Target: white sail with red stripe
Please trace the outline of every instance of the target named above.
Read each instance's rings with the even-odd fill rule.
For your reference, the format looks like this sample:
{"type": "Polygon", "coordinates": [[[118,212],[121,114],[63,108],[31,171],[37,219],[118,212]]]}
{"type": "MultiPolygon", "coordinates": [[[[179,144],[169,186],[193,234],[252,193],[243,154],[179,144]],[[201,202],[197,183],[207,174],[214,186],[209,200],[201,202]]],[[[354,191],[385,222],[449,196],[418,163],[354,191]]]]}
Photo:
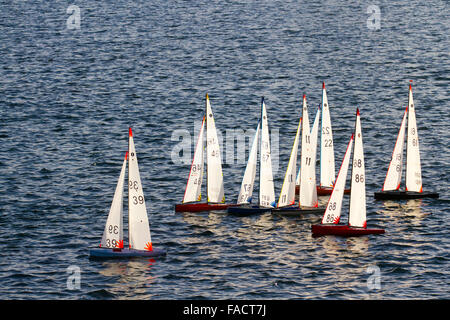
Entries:
{"type": "Polygon", "coordinates": [[[348,144],[346,152],[342,163],[335,183],[333,189],[332,193],[328,202],[326,210],[322,219],[322,224],[337,224],[339,223],[342,207],[343,198],[345,186],[350,159],[351,150],[353,142],[354,136],[353,133],[348,144]]]}

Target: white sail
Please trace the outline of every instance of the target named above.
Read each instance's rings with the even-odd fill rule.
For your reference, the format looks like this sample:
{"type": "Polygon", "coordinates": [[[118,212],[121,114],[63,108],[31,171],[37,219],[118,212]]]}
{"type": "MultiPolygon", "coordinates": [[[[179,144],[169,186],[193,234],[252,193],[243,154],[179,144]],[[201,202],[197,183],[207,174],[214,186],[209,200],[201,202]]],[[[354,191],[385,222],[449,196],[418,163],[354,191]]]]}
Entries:
{"type": "Polygon", "coordinates": [[[390,163],[382,190],[384,191],[393,190],[398,190],[400,187],[402,172],[403,153],[405,136],[405,132],[407,111],[408,108],[406,108],[403,117],[400,128],[392,155],[390,163]]]}
{"type": "Polygon", "coordinates": [[[318,206],[315,171],[315,161],[317,149],[317,121],[315,130],[310,133],[309,119],[305,94],[303,97],[303,111],[302,116],[303,120],[302,125],[302,137],[300,179],[299,202],[300,206],[314,207],[318,206]]]}
{"type": "Polygon", "coordinates": [[[366,180],[363,147],[361,124],[359,109],[357,109],[356,123],[354,137],[354,145],[352,169],[351,191],[350,200],[349,221],[349,225],[355,227],[366,227],[366,204],[365,181],[366,180]]]}
{"type": "Polygon", "coordinates": [[[321,138],[321,143],[320,174],[320,187],[332,187],[335,180],[335,171],[334,148],[331,121],[329,108],[326,91],[325,84],[323,82],[322,105],[322,115],[321,138]]]}
{"type": "Polygon", "coordinates": [[[289,161],[279,198],[278,202],[277,207],[282,207],[294,204],[295,202],[295,180],[297,159],[299,140],[301,128],[302,118],[300,118],[297,129],[296,134],[289,161]]]}
{"type": "Polygon", "coordinates": [[[339,223],[341,212],[344,192],[351,152],[354,136],[352,135],[339,171],[332,193],[328,202],[327,207],[322,220],[322,224],[335,224],[339,223]]]}
{"type": "Polygon", "coordinates": [[[201,190],[203,175],[204,156],[203,151],[204,148],[203,137],[205,122],[205,117],[203,117],[202,125],[198,136],[196,148],[194,152],[194,155],[184,196],[183,203],[192,202],[201,200],[201,190]]]}
{"type": "Polygon", "coordinates": [[[421,168],[419,146],[419,139],[417,129],[416,119],[415,112],[415,108],[413,100],[412,88],[410,84],[409,91],[408,125],[407,144],[406,174],[406,190],[409,191],[422,192],[422,185],[421,168]]]}
{"type": "Polygon", "coordinates": [[[238,198],[237,204],[251,203],[252,199],[252,194],[253,192],[256,173],[257,161],[258,140],[260,124],[258,121],[258,125],[254,137],[249,155],[247,164],[243,178],[240,191],[238,198]]]}
{"type": "Polygon", "coordinates": [[[206,93],[206,124],[207,138],[206,142],[207,146],[207,192],[208,202],[217,203],[225,203],[224,191],[222,167],[220,149],[216,128],[214,119],[208,95],[206,93]]]}
{"type": "Polygon", "coordinates": [[[275,203],[275,197],[273,177],[271,160],[270,141],[268,123],[267,114],[265,105],[263,97],[261,104],[261,130],[260,153],[260,184],[259,201],[259,205],[263,207],[274,207],[275,203]]]}
{"type": "Polygon", "coordinates": [[[126,169],[127,157],[128,151],[125,156],[120,174],[109,213],[106,223],[101,242],[101,247],[110,248],[123,248],[123,194],[125,173],[126,169]]]}
{"type": "Polygon", "coordinates": [[[129,207],[129,240],[130,248],[141,250],[152,250],[152,244],[145,200],[140,177],[137,157],[131,128],[129,129],[129,152],[128,156],[129,160],[128,189],[129,193],[128,197],[129,207]]]}

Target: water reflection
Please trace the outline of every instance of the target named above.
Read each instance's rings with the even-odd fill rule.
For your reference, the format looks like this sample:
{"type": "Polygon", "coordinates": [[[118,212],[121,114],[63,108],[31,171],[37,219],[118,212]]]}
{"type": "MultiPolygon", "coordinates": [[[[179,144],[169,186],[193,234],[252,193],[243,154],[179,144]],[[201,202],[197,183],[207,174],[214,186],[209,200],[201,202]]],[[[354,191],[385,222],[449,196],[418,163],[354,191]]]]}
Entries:
{"type": "Polygon", "coordinates": [[[138,296],[143,298],[152,296],[149,294],[151,285],[155,282],[156,277],[152,276],[150,272],[153,265],[155,264],[156,260],[152,258],[148,259],[137,258],[135,259],[116,261],[106,261],[101,264],[103,268],[98,272],[102,275],[108,277],[116,277],[118,281],[108,281],[108,291],[113,294],[114,294],[117,299],[132,299],[138,296]]]}
{"type": "Polygon", "coordinates": [[[408,222],[416,226],[422,224],[422,220],[431,214],[431,212],[426,212],[427,203],[422,199],[411,199],[413,200],[399,201],[401,202],[389,200],[383,201],[383,209],[377,211],[377,213],[383,214],[389,217],[390,222],[396,221],[398,222],[400,218],[408,218],[408,222]]]}

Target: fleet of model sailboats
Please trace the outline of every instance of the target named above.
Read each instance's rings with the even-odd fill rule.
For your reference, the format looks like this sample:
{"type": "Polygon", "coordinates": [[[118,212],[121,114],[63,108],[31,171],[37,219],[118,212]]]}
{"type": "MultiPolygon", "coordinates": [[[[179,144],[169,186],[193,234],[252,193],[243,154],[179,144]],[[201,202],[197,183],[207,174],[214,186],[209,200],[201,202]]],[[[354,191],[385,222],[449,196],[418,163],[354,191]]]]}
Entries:
{"type": "MultiPolygon", "coordinates": [[[[229,214],[246,215],[267,212],[285,215],[296,215],[300,213],[324,213],[321,223],[310,226],[313,236],[331,235],[354,236],[385,233],[384,229],[367,227],[366,207],[365,166],[360,111],[356,110],[355,128],[347,147],[337,178],[335,178],[334,155],[334,147],[330,115],[325,83],[323,83],[322,104],[318,109],[311,130],[310,128],[306,96],[303,96],[302,115],[299,120],[290,156],[278,201],[276,204],[272,165],[272,160],[267,112],[264,98],[261,99],[261,114],[253,139],[237,202],[232,204],[225,204],[224,188],[220,148],[214,119],[208,95],[206,93],[206,108],[199,134],[182,203],[175,205],[175,211],[179,212],[192,211],[227,210],[229,214]],[[316,185],[315,165],[318,141],[319,122],[321,122],[320,155],[320,184],[316,185]],[[340,223],[344,193],[350,193],[350,202],[347,224],[340,223]],[[205,149],[207,168],[207,202],[201,202],[202,183],[204,167],[205,149]],[[256,173],[259,166],[259,204],[252,204],[256,173]],[[330,195],[327,206],[323,208],[318,207],[318,195],[330,195]],[[345,189],[348,169],[351,164],[352,169],[351,180],[351,189],[345,189]],[[301,157],[298,163],[297,155],[301,143],[301,157]],[[203,140],[206,130],[206,148],[203,140]],[[296,194],[300,202],[296,204],[296,194]],[[300,168],[296,177],[298,164],[300,168]]],[[[129,143],[99,247],[90,249],[90,258],[145,257],[165,256],[167,251],[153,246],[147,212],[132,131],[130,127],[129,132],[129,143]],[[128,163],[128,234],[129,248],[124,248],[123,211],[124,182],[128,163]]],[[[408,105],[404,113],[382,190],[374,193],[375,199],[391,199],[438,198],[438,192],[423,192],[418,134],[412,88],[410,83],[408,105]],[[405,133],[407,131],[406,156],[406,176],[405,191],[400,191],[405,133]]]]}

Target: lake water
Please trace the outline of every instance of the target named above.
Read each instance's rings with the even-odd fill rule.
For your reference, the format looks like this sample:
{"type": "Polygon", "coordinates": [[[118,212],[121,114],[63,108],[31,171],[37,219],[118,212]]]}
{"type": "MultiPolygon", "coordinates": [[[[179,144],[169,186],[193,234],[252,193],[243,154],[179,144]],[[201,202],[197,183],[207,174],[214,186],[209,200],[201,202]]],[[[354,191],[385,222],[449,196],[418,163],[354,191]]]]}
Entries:
{"type": "MultiPolygon", "coordinates": [[[[449,122],[449,6],[445,1],[390,1],[346,3],[339,1],[306,2],[288,1],[103,1],[78,1],[73,11],[65,1],[2,1],[0,13],[0,251],[0,299],[439,299],[450,299],[449,266],[449,122]],[[321,100],[323,80],[326,84],[333,127],[336,163],[338,169],[354,126],[356,106],[360,108],[365,152],[368,225],[377,225],[387,229],[384,235],[355,238],[311,237],[310,226],[320,221],[320,216],[285,218],[265,214],[248,217],[230,216],[223,212],[174,213],[174,205],[182,201],[192,155],[185,155],[187,164],[173,158],[181,139],[178,134],[187,132],[194,143],[204,109],[205,94],[209,93],[217,127],[221,135],[254,129],[259,118],[261,96],[265,96],[270,128],[273,134],[275,193],[279,194],[297,126],[302,94],[307,94],[311,121],[321,100]],[[117,261],[89,261],[88,248],[99,244],[128,141],[128,126],[133,130],[154,245],[168,249],[166,258],[117,261]],[[409,79],[413,82],[422,164],[423,189],[440,192],[440,199],[400,201],[375,201],[372,193],[381,189],[408,96],[409,79]],[[80,282],[70,282],[79,270],[80,282]]],[[[248,152],[244,158],[237,146],[227,149],[222,145],[226,202],[236,202],[248,152]]],[[[347,221],[348,199],[346,195],[341,221],[347,221]]]]}

